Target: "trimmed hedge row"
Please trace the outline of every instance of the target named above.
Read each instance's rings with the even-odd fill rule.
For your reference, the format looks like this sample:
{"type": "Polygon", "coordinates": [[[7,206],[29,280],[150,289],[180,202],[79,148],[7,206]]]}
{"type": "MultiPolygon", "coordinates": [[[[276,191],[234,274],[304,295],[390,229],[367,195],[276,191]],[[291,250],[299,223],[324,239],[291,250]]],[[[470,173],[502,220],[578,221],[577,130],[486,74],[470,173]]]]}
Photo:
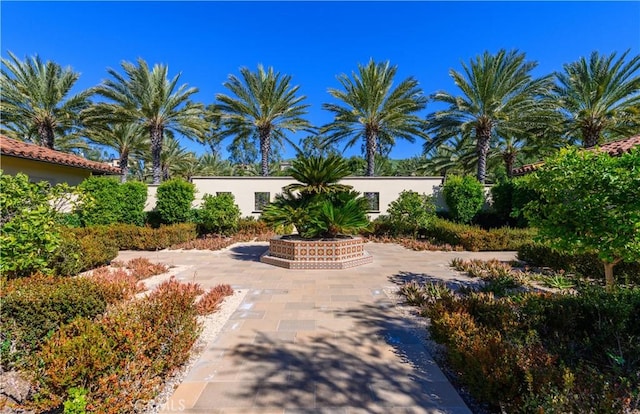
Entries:
{"type": "Polygon", "coordinates": [[[182,243],[196,238],[196,225],[193,223],[180,223],[156,228],[122,224],[84,228],[70,229],[78,237],[85,237],[90,236],[104,239],[113,240],[119,250],[154,250],[163,249],[175,244],[182,243]]]}
{"type": "Polygon", "coordinates": [[[517,250],[524,244],[531,243],[535,234],[535,230],[531,229],[518,229],[506,227],[495,229],[485,230],[479,227],[475,226],[454,223],[443,219],[435,219],[429,227],[420,231],[420,235],[432,238],[437,242],[453,245],[461,245],[465,250],[474,251],[494,251],[517,250]]]}
{"type": "MultiPolygon", "coordinates": [[[[518,248],[518,259],[524,261],[533,266],[544,267],[549,267],[557,271],[562,270],[582,276],[599,279],[604,279],[604,269],[602,263],[596,254],[569,254],[560,252],[542,244],[541,243],[525,243],[518,248]]],[[[614,274],[617,280],[622,282],[640,284],[640,263],[621,262],[614,267],[614,274]]]]}

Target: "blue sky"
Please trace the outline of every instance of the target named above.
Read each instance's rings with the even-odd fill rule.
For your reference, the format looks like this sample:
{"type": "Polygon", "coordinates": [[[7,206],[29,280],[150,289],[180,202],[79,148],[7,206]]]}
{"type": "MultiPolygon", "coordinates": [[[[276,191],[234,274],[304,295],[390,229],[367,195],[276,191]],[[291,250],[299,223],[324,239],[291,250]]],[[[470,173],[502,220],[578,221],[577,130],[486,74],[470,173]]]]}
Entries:
{"type": "MultiPolygon", "coordinates": [[[[332,120],[321,104],[331,100],[326,89],[338,86],[336,75],[351,72],[371,58],[398,66],[398,81],[409,76],[416,78],[427,95],[439,90],[457,93],[449,74],[450,69],[460,70],[461,64],[486,51],[517,48],[539,64],[535,74],[542,75],[561,70],[562,66],[596,50],[606,54],[631,49],[631,54],[640,54],[640,2],[431,2],[167,2],[20,2],[3,0],[0,5],[1,20],[0,45],[2,58],[10,51],[22,58],[36,54],[82,73],[76,90],[95,86],[107,77],[106,67],[119,69],[122,61],[134,61],[140,56],[150,64],[168,63],[171,77],[181,71],[181,82],[200,88],[195,99],[205,104],[214,103],[216,93],[226,92],[223,82],[243,66],[255,69],[259,63],[291,75],[310,105],[308,119],[316,126],[332,120]]],[[[391,154],[392,158],[405,158],[420,154],[421,143],[400,142],[391,154]]],[[[184,139],[183,144],[200,154],[206,149],[199,145],[184,139]]],[[[293,150],[287,149],[283,157],[293,156],[293,150]]],[[[345,154],[360,153],[359,146],[345,154]]],[[[436,108],[428,105],[424,115],[436,108]]]]}

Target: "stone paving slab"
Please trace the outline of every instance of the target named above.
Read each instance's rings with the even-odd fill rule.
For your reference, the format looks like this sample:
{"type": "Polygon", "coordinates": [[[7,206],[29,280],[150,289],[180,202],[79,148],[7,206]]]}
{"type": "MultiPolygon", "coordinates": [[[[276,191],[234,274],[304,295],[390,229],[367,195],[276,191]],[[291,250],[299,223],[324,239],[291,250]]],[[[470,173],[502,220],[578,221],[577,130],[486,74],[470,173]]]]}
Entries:
{"type": "Polygon", "coordinates": [[[226,282],[236,289],[248,289],[243,302],[232,315],[217,338],[211,341],[163,408],[163,413],[276,413],[283,414],[306,413],[435,413],[469,414],[469,410],[420,341],[421,330],[416,329],[415,320],[403,316],[395,306],[396,298],[386,293],[409,280],[442,280],[453,285],[469,281],[448,267],[454,257],[508,260],[516,258],[514,252],[414,252],[397,245],[369,243],[364,248],[374,256],[373,263],[355,268],[339,270],[289,270],[258,262],[268,247],[264,242],[235,245],[227,250],[209,253],[200,251],[121,252],[118,261],[142,256],[154,261],[183,266],[185,270],[177,274],[178,279],[197,282],[207,287],[226,282]]]}

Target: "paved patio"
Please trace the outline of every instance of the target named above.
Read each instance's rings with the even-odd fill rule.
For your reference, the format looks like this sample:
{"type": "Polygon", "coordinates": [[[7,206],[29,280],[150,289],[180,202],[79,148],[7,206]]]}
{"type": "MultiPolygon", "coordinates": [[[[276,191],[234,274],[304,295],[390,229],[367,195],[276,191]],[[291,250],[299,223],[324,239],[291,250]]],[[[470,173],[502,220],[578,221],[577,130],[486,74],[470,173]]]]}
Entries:
{"type": "Polygon", "coordinates": [[[123,260],[142,256],[172,265],[190,266],[177,276],[207,287],[229,282],[235,289],[248,289],[244,300],[228,321],[219,336],[208,345],[164,408],[165,413],[432,413],[471,413],[421,343],[422,329],[416,329],[418,321],[403,316],[395,306],[396,298],[391,292],[402,281],[415,278],[441,280],[453,283],[465,279],[449,268],[448,264],[453,257],[511,260],[516,256],[511,252],[414,252],[397,245],[368,243],[365,249],[374,256],[374,263],[347,270],[288,270],[260,263],[258,258],[269,247],[264,243],[240,244],[221,252],[195,251],[121,252],[118,259],[123,260]]]}

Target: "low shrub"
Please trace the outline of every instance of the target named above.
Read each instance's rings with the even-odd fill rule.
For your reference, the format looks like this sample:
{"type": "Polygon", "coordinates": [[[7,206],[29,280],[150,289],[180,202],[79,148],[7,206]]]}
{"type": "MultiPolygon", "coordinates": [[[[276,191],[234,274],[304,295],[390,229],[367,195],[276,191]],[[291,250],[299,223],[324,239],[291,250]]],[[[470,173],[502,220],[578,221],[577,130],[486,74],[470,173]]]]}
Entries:
{"type": "Polygon", "coordinates": [[[116,224],[108,226],[95,226],[90,228],[72,229],[70,230],[79,237],[85,237],[90,236],[104,240],[113,240],[119,250],[154,250],[163,249],[175,244],[182,243],[196,238],[196,225],[193,223],[182,223],[165,226],[161,226],[156,229],[149,227],[141,227],[133,225],[121,224],[116,224]]]}
{"type": "Polygon", "coordinates": [[[427,288],[416,284],[404,287],[403,292],[410,295],[412,302],[422,306],[423,315],[430,318],[431,338],[446,346],[446,360],[475,397],[501,411],[518,413],[549,412],[588,412],[609,413],[632,412],[640,406],[640,378],[637,374],[640,369],[640,341],[640,325],[636,322],[640,316],[640,288],[607,290],[597,287],[580,288],[575,295],[559,295],[536,293],[520,293],[499,298],[490,293],[467,292],[457,294],[451,291],[426,296],[427,288]]]}
{"type": "Polygon", "coordinates": [[[196,308],[199,315],[207,315],[216,311],[226,296],[229,296],[233,294],[233,290],[230,285],[222,284],[209,289],[205,294],[200,297],[196,303],[196,308]]]}
{"type": "Polygon", "coordinates": [[[416,238],[420,230],[427,228],[435,217],[435,205],[432,198],[425,195],[412,191],[402,191],[397,199],[391,202],[387,210],[387,216],[380,219],[383,222],[387,222],[387,230],[392,232],[391,235],[410,235],[416,238]]]}
{"type": "MultiPolygon", "coordinates": [[[[572,254],[564,253],[540,243],[528,242],[530,243],[523,243],[518,249],[518,259],[527,262],[529,265],[539,267],[548,267],[556,271],[563,271],[590,278],[604,280],[604,270],[601,261],[595,253],[589,254],[572,254]]],[[[640,284],[640,263],[626,262],[621,262],[615,266],[616,278],[620,281],[629,284],[640,284]]]]}
{"type": "Polygon", "coordinates": [[[436,241],[442,243],[447,243],[451,245],[459,245],[470,251],[493,251],[518,250],[523,244],[532,242],[535,230],[531,229],[515,229],[506,227],[488,230],[481,229],[480,227],[454,223],[440,218],[434,220],[432,224],[425,231],[425,235],[432,238],[436,241]]]}
{"type": "Polygon", "coordinates": [[[111,308],[102,318],[95,320],[79,319],[65,326],[48,339],[33,359],[34,377],[38,384],[38,394],[34,400],[34,406],[41,410],[57,408],[61,405],[71,388],[84,387],[88,392],[86,396],[87,408],[92,411],[110,413],[129,413],[136,401],[153,399],[162,384],[162,378],[173,371],[188,359],[189,352],[200,331],[194,299],[203,291],[198,285],[180,283],[172,279],[165,282],[145,298],[130,301],[111,308]]]}
{"type": "Polygon", "coordinates": [[[253,216],[246,216],[248,217],[243,217],[238,220],[238,232],[246,234],[251,234],[258,235],[266,233],[273,232],[273,228],[272,230],[264,221],[255,219],[253,216]]]}
{"type": "Polygon", "coordinates": [[[104,291],[97,285],[87,278],[64,278],[42,275],[10,281],[3,286],[2,293],[2,306],[0,310],[0,334],[3,345],[2,366],[12,365],[28,354],[39,348],[45,338],[53,333],[61,326],[77,318],[92,318],[104,312],[107,304],[104,291]]]}

